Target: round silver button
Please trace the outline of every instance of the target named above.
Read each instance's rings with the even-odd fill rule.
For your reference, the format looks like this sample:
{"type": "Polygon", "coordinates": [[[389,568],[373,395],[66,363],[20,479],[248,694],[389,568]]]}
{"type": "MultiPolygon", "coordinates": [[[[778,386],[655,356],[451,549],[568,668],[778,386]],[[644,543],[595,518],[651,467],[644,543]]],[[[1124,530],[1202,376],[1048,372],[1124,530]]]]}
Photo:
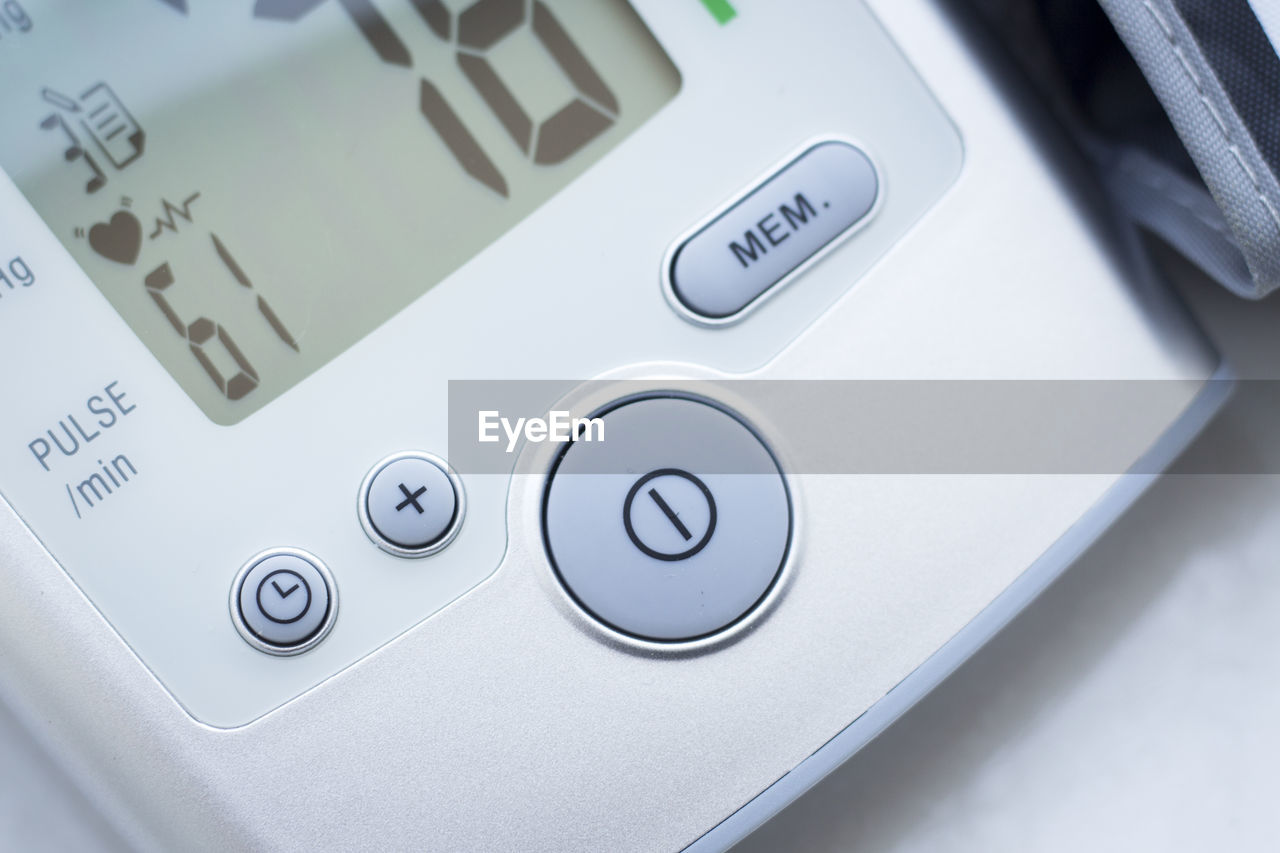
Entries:
{"type": "Polygon", "coordinates": [[[590,615],[614,630],[642,640],[673,642],[696,640],[724,630],[754,610],[772,588],[784,564],[791,537],[791,506],[786,484],[771,453],[739,416],[699,398],[666,395],[625,401],[595,416],[604,418],[604,441],[576,441],[568,445],[552,472],[544,506],[546,546],[557,575],[574,600],[590,615]]]}
{"type": "Polygon", "coordinates": [[[321,641],[333,625],[337,612],[336,589],[329,571],[319,559],[309,553],[295,549],[280,548],[264,552],[249,560],[238,574],[232,587],[231,608],[233,622],[245,640],[261,651],[279,655],[297,654],[311,648],[321,641]]]}
{"type": "Polygon", "coordinates": [[[438,552],[451,542],[460,529],[464,512],[464,497],[460,480],[442,459],[426,452],[411,451],[390,455],[373,467],[362,484],[359,499],[359,512],[363,528],[372,541],[385,551],[402,557],[421,557],[438,552]]]}

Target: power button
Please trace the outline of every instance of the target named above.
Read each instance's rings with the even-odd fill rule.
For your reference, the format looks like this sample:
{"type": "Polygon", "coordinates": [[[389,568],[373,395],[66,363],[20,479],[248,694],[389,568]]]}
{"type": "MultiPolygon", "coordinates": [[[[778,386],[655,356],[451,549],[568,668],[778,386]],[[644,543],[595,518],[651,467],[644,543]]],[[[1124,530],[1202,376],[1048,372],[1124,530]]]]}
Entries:
{"type": "Polygon", "coordinates": [[[695,641],[728,629],[759,609],[780,577],[791,544],[792,512],[786,481],[772,452],[741,417],[713,401],[672,392],[655,392],[654,396],[622,400],[599,413],[607,427],[608,441],[569,443],[554,467],[543,502],[545,543],[552,567],[571,598],[597,622],[640,641],[671,643],[695,641]]]}

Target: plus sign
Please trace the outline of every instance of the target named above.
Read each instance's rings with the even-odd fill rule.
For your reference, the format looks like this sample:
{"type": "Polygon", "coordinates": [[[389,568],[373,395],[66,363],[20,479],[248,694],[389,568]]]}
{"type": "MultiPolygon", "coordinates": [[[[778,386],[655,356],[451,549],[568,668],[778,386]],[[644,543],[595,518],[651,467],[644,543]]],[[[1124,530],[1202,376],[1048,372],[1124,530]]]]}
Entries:
{"type": "Polygon", "coordinates": [[[428,490],[425,486],[419,488],[415,491],[411,492],[405,484],[401,483],[399,488],[405,499],[395,507],[397,511],[401,511],[411,505],[419,514],[423,514],[426,510],[418,503],[418,498],[428,490]]]}

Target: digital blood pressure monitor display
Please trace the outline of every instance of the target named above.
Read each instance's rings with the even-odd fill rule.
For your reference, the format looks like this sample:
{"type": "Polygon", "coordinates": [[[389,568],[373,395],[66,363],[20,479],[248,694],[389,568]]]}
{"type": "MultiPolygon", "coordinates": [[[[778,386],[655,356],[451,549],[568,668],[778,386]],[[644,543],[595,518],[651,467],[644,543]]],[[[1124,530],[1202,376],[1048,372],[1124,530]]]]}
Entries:
{"type": "MultiPolygon", "coordinates": [[[[516,622],[564,648],[624,645],[647,658],[654,644],[694,644],[710,653],[773,611],[780,567],[804,549],[803,530],[843,530],[844,509],[794,492],[779,474],[789,451],[770,419],[723,386],[671,404],[669,380],[859,375],[823,320],[843,300],[875,296],[862,282],[955,183],[965,158],[958,130],[863,3],[719,3],[679,0],[0,0],[0,358],[15,366],[0,383],[0,515],[10,507],[186,714],[211,727],[239,728],[297,699],[403,635],[423,629],[443,661],[498,660],[516,622]],[[586,489],[597,456],[532,439],[494,444],[477,435],[477,416],[540,420],[583,380],[657,377],[663,382],[570,401],[574,416],[603,412],[609,441],[591,445],[608,470],[636,470],[616,493],[586,489]],[[652,620],[635,603],[664,600],[650,583],[680,584],[689,609],[659,606],[652,620]],[[755,459],[760,491],[722,481],[716,471],[742,472],[755,459]],[[520,620],[493,604],[526,581],[512,601],[520,620]],[[597,555],[636,584],[615,585],[597,555]]],[[[901,328],[857,301],[837,337],[898,351],[901,328]]]]}
{"type": "MultiPolygon", "coordinates": [[[[0,75],[13,107],[0,138],[0,164],[135,333],[202,410],[217,424],[235,424],[311,374],[490,245],[628,136],[678,92],[682,77],[626,0],[478,0],[450,3],[439,0],[265,0],[188,6],[185,0],[143,0],[129,4],[97,3],[41,12],[42,43],[58,50],[27,50],[18,42],[0,53],[0,75]]],[[[512,287],[537,289],[542,272],[535,264],[512,287]]]]}
{"type": "MultiPolygon", "coordinates": [[[[865,742],[1045,585],[1149,478],[972,476],[851,475],[896,453],[816,395],[836,380],[875,385],[1140,376],[1191,394],[1217,361],[1177,311],[1135,280],[1076,208],[1019,112],[1007,104],[947,15],[931,3],[707,0],[0,0],[0,365],[0,617],[5,683],[56,741],[164,846],[389,847],[419,836],[444,847],[554,846],[614,837],[642,849],[716,848],[865,742]],[[330,814],[333,789],[351,783],[380,808],[375,822],[330,814]],[[554,766],[534,787],[503,769],[554,766]],[[426,801],[415,778],[448,780],[426,801]]],[[[1173,429],[1127,432],[1142,464],[1174,450],[1208,415],[1188,408],[1173,429]]]]}

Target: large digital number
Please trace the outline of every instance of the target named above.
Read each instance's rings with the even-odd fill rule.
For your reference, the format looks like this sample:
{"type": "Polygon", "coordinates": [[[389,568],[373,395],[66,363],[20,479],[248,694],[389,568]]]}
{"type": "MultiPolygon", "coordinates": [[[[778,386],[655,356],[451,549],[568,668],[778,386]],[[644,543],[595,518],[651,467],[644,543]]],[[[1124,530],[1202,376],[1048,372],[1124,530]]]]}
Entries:
{"type": "MultiPolygon", "coordinates": [[[[260,380],[259,374],[243,353],[230,334],[220,323],[202,316],[188,324],[182,320],[172,306],[167,295],[168,288],[175,284],[176,278],[169,263],[165,262],[146,276],[144,282],[147,292],[178,334],[187,340],[192,353],[202,366],[209,377],[228,400],[235,401],[242,399],[258,387],[260,380]],[[237,366],[237,373],[228,380],[205,350],[215,339],[237,366]]],[[[297,342],[263,296],[255,294],[258,310],[280,340],[296,352],[301,351],[297,342]]],[[[253,284],[216,234],[210,234],[216,253],[238,284],[252,292],[253,284]]]]}
{"type": "Polygon", "coordinates": [[[619,111],[616,98],[547,6],[540,0],[532,2],[532,32],[541,45],[575,87],[576,95],[570,102],[536,127],[487,59],[487,54],[504,40],[517,32],[526,21],[526,3],[522,0],[478,0],[458,15],[457,62],[472,84],[521,150],[538,164],[553,165],[564,161],[613,124],[619,111]]]}
{"type": "MultiPolygon", "coordinates": [[[[438,0],[410,0],[413,7],[435,36],[453,45],[459,67],[520,150],[537,165],[554,165],[567,160],[616,122],[620,111],[616,97],[544,2],[536,0],[476,0],[458,13],[455,31],[453,14],[438,0]],[[574,86],[575,92],[569,103],[536,125],[489,61],[490,52],[502,42],[527,28],[574,86]]],[[[423,77],[420,85],[419,110],[466,172],[502,196],[509,196],[505,178],[435,84],[423,77]]],[[[369,0],[337,0],[384,63],[411,66],[411,53],[391,26],[369,0]]],[[[255,17],[295,22],[327,0],[256,0],[255,17]]]]}
{"type": "MultiPolygon", "coordinates": [[[[300,352],[300,348],[296,340],[288,330],[263,296],[257,295],[256,301],[259,312],[269,324],[280,340],[296,352],[300,352]]],[[[252,282],[216,234],[211,234],[211,240],[218,256],[238,284],[244,288],[252,291],[254,287],[252,282]]]]}
{"type": "Polygon", "coordinates": [[[462,121],[436,86],[423,77],[420,84],[420,111],[448,148],[464,171],[506,199],[509,195],[506,179],[462,121]]]}
{"type": "Polygon", "coordinates": [[[202,316],[187,325],[181,320],[168,301],[166,290],[176,282],[170,265],[166,262],[147,275],[145,279],[146,290],[170,322],[177,333],[187,340],[191,351],[211,379],[228,399],[234,401],[241,399],[259,386],[259,375],[243,354],[230,335],[220,324],[202,316]],[[205,348],[215,337],[238,367],[238,372],[228,380],[208,356],[205,348]]]}

